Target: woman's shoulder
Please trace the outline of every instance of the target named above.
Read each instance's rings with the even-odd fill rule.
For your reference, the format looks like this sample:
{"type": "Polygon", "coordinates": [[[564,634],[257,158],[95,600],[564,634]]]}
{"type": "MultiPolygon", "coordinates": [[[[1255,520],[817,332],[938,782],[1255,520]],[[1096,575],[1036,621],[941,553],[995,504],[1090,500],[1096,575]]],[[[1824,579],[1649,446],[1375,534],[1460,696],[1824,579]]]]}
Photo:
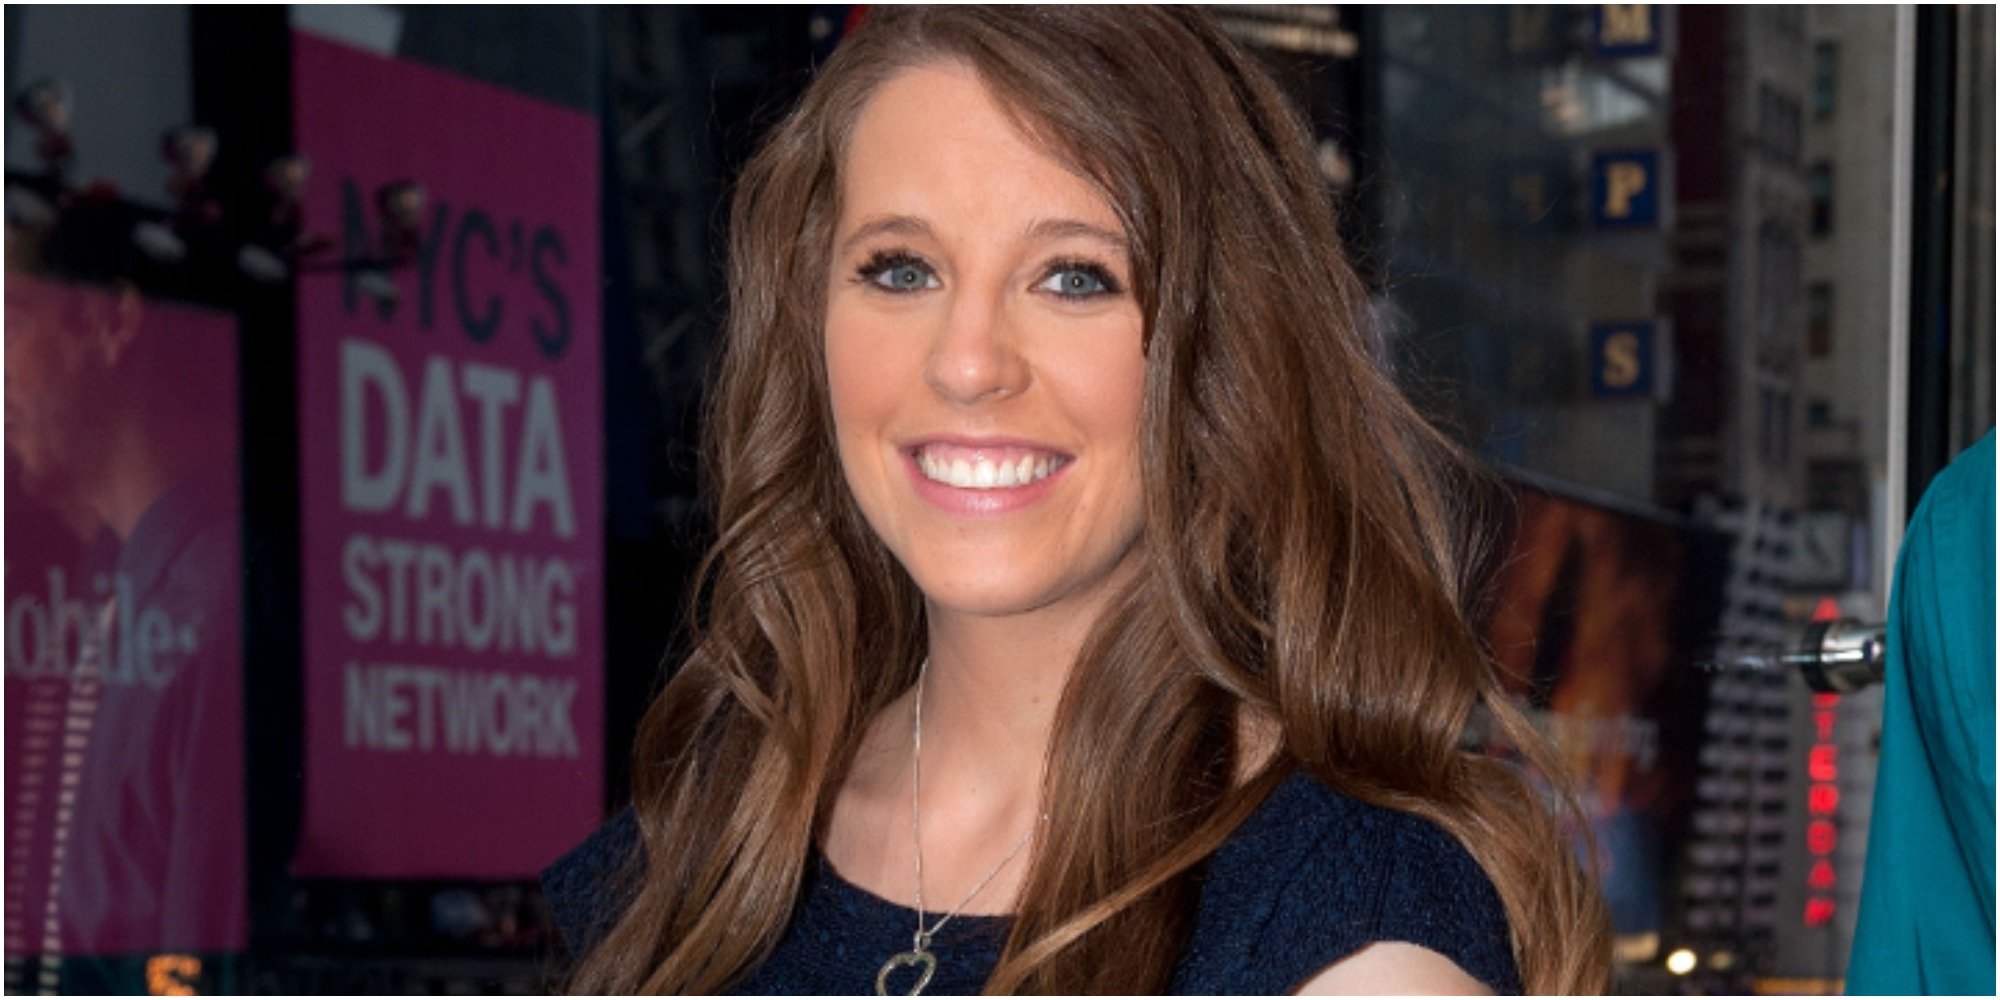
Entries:
{"type": "Polygon", "coordinates": [[[1504,908],[1486,872],[1454,837],[1425,818],[1346,797],[1301,772],[1283,781],[1210,860],[1203,876],[1200,905],[1190,946],[1175,975],[1176,992],[1288,993],[1322,969],[1371,943],[1401,941],[1434,950],[1500,993],[1520,990],[1504,908]]]}
{"type": "Polygon", "coordinates": [[[1278,878],[1321,871],[1356,886],[1377,881],[1417,883],[1434,880],[1455,884],[1469,881],[1490,891],[1490,880],[1459,841],[1435,823],[1418,815],[1350,798],[1300,770],[1281,782],[1214,856],[1210,872],[1226,871],[1253,880],[1258,872],[1278,878]],[[1348,876],[1361,874],[1364,866],[1376,879],[1356,879],[1348,876]],[[1389,880],[1385,864],[1402,877],[1389,880]]]}
{"type": "Polygon", "coordinates": [[[629,807],[622,810],[541,873],[540,881],[552,917],[570,955],[582,957],[612,926],[631,902],[631,887],[626,875],[639,858],[640,832],[635,813],[629,807]]]}

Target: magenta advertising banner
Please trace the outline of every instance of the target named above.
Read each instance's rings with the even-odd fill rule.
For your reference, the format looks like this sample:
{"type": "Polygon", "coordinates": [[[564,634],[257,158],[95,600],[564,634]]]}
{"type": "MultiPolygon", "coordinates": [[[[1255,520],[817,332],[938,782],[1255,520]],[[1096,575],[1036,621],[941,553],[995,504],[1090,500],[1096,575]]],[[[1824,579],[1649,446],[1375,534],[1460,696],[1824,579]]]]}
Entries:
{"type": "Polygon", "coordinates": [[[5,940],[8,994],[53,990],[78,957],[242,950],[248,944],[243,759],[237,344],[234,317],[142,298],[133,288],[70,284],[9,271],[5,294],[5,940]]]}
{"type": "Polygon", "coordinates": [[[314,165],[304,208],[311,229],[335,236],[347,259],[372,264],[301,276],[298,301],[306,719],[305,802],[294,873],[300,877],[509,879],[532,876],[600,819],[602,775],[602,514],[597,125],[591,116],[436,69],[294,34],[296,146],[314,165]],[[417,186],[424,196],[402,201],[403,227],[382,204],[417,186]]]}

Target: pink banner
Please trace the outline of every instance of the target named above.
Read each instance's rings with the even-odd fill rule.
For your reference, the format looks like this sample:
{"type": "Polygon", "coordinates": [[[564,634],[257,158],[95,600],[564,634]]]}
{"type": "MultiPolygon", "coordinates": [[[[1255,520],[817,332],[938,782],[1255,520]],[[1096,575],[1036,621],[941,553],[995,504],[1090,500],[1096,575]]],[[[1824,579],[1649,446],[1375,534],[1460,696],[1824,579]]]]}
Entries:
{"type": "Polygon", "coordinates": [[[11,272],[6,284],[5,671],[5,935],[9,993],[53,988],[64,957],[243,949],[248,943],[243,761],[237,350],[233,317],[141,299],[133,290],[54,283],[11,272]],[[33,980],[16,982],[18,974],[38,956],[43,961],[33,980]]]}
{"type": "Polygon", "coordinates": [[[597,131],[595,118],[415,63],[379,57],[306,34],[293,36],[296,145],[314,164],[305,206],[310,229],[338,236],[348,258],[377,260],[378,274],[310,273],[298,283],[307,730],[305,808],[294,872],[301,877],[510,879],[532,876],[600,819],[602,779],[602,476],[597,131]],[[378,191],[409,181],[426,192],[400,238],[378,205],[378,191]]]}

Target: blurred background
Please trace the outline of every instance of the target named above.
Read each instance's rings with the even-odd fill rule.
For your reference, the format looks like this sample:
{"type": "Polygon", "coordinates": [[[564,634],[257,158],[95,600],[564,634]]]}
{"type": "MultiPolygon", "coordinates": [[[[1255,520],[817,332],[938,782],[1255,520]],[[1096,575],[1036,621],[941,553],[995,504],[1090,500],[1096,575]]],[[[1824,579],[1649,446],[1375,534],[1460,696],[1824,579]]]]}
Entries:
{"type": "MultiPolygon", "coordinates": [[[[683,584],[706,539],[693,448],[722,302],[723,209],[736,168],[866,8],[8,6],[6,12],[6,992],[521,992],[545,989],[556,942],[534,875],[625,800],[631,735],[681,636],[683,584]]],[[[1901,528],[1930,477],[1994,425],[1994,25],[1992,7],[1327,6],[1218,8],[1309,112],[1353,254],[1374,292],[1381,352],[1409,392],[1521,490],[1487,633],[1502,663],[1580,773],[1618,932],[1620,987],[1631,992],[1826,992],[1840,989],[1861,881],[1881,714],[1879,684],[1810,685],[1792,655],[1881,622],[1901,528]]]]}

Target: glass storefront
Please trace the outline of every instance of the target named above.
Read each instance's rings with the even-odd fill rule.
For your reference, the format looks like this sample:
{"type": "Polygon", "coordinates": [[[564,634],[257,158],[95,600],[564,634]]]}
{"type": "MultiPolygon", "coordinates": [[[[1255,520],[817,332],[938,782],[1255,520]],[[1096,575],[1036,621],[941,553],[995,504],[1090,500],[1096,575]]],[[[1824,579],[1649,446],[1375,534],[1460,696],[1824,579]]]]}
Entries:
{"type": "Polygon", "coordinates": [[[1608,878],[1626,987],[1642,991],[1837,989],[1858,902],[1882,693],[1818,694],[1775,664],[1819,620],[1880,623],[1900,527],[1928,472],[1991,426],[1991,212],[1990,68],[1991,21],[1971,11],[1925,17],[1879,7],[1516,6],[1226,10],[1225,24],[1268,56],[1313,109],[1362,268],[1373,284],[1381,353],[1422,407],[1522,488],[1521,520],[1489,633],[1500,656],[1554,691],[1544,719],[1586,776],[1586,803],[1616,872],[1608,878]],[[1645,553],[1644,587],[1614,588],[1621,551],[1645,553]],[[1947,178],[1936,198],[1911,186],[1911,169],[1947,178]],[[1921,98],[1915,64],[1931,67],[1932,97],[1921,98]],[[1620,638],[1596,650],[1577,644],[1597,633],[1620,638]],[[1566,552],[1562,569],[1524,570],[1566,552]],[[1985,423],[1949,423],[1976,407],[1985,423]]]}

